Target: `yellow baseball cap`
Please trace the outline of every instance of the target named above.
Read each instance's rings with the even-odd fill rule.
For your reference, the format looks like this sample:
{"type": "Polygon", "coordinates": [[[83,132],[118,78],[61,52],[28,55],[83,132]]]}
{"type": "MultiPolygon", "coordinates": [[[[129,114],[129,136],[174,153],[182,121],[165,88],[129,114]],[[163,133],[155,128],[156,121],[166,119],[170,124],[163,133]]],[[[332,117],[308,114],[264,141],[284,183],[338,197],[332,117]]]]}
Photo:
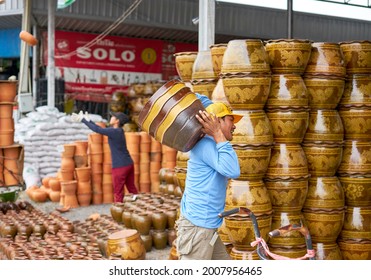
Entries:
{"type": "Polygon", "coordinates": [[[206,111],[209,113],[214,113],[216,116],[221,118],[226,116],[229,115],[234,117],[234,124],[235,124],[241,120],[243,116],[243,115],[234,114],[232,111],[232,109],[224,103],[220,102],[216,102],[206,107],[206,111]]]}

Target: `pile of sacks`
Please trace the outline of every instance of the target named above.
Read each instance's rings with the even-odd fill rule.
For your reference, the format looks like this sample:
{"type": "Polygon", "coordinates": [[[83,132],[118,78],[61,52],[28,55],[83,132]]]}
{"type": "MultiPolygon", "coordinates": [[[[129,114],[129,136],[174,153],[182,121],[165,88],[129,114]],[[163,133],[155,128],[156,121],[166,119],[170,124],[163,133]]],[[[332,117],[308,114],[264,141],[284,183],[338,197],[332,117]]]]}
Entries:
{"type": "MultiPolygon", "coordinates": [[[[24,146],[24,166],[23,177],[27,187],[40,184],[41,178],[48,177],[55,177],[61,164],[61,153],[63,150],[63,145],[69,143],[79,140],[87,140],[89,135],[92,131],[82,123],[75,123],[71,121],[71,116],[64,113],[59,112],[57,108],[48,106],[36,107],[35,111],[28,113],[25,117],[20,119],[15,125],[15,141],[24,146]]],[[[97,115],[91,114],[90,119],[95,122],[100,122],[104,121],[101,116],[97,115]]]]}

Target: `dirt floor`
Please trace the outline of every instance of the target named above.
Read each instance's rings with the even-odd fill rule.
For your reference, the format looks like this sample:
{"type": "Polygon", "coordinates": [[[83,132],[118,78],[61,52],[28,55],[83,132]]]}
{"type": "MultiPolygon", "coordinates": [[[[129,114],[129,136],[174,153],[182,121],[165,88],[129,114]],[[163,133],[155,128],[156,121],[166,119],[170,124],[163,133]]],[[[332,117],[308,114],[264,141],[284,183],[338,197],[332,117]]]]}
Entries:
{"type": "MultiPolygon", "coordinates": [[[[71,221],[84,221],[91,215],[96,213],[110,215],[110,210],[111,204],[101,204],[99,205],[92,205],[85,207],[80,207],[71,209],[67,212],[60,214],[71,221]]],[[[21,192],[18,197],[17,201],[24,200],[30,202],[33,206],[46,213],[50,213],[61,207],[58,202],[56,203],[49,201],[42,203],[38,203],[31,201],[25,192],[21,192]]],[[[153,247],[152,246],[152,250],[146,253],[146,259],[151,260],[167,260],[169,257],[171,247],[167,245],[166,249],[158,250],[153,247]]]]}

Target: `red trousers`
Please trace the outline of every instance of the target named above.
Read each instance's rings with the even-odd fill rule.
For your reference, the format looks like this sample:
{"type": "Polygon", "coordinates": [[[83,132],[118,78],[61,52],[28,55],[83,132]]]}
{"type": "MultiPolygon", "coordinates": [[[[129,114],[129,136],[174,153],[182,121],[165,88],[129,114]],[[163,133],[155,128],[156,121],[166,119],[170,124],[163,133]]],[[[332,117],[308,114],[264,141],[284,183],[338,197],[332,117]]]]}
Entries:
{"type": "Polygon", "coordinates": [[[120,167],[116,168],[112,168],[113,189],[114,191],[114,202],[123,202],[124,192],[124,187],[126,184],[126,187],[129,192],[129,193],[138,194],[138,191],[135,185],[134,180],[134,165],[130,165],[128,166],[120,167]]]}

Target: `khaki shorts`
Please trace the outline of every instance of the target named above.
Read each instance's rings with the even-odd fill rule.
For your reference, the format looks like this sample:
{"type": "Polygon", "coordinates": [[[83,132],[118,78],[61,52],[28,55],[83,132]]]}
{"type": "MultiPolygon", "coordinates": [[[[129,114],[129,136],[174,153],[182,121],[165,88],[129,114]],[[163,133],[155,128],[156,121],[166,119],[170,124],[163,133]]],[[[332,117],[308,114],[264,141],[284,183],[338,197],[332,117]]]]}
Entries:
{"type": "Polygon", "coordinates": [[[209,229],[193,225],[190,221],[185,218],[181,216],[177,221],[177,234],[176,245],[180,260],[227,260],[231,259],[228,253],[224,244],[221,240],[217,233],[217,229],[209,229]],[[213,244],[212,240],[215,233],[217,238],[216,238],[213,244]]]}

